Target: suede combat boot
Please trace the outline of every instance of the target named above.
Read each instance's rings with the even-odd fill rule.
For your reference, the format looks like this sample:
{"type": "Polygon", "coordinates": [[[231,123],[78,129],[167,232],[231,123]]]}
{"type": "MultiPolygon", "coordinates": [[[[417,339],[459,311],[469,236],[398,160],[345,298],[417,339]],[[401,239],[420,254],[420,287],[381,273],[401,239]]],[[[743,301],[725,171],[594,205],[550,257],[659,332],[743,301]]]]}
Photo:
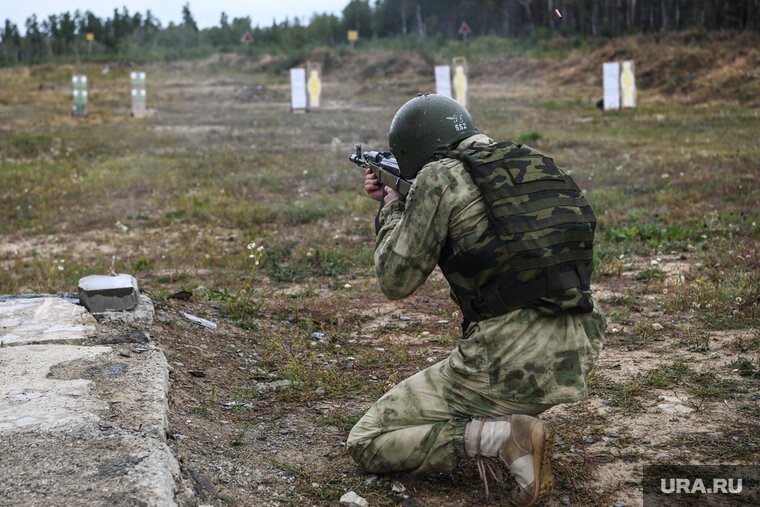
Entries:
{"type": "Polygon", "coordinates": [[[487,475],[489,474],[501,484],[502,474],[497,460],[503,462],[515,477],[518,485],[508,493],[508,500],[513,506],[525,507],[532,506],[549,495],[554,483],[551,467],[551,458],[554,447],[554,430],[537,418],[525,415],[514,415],[500,418],[474,419],[468,424],[465,436],[465,449],[468,456],[477,457],[479,473],[485,484],[486,495],[488,499],[488,488],[487,475]]]}

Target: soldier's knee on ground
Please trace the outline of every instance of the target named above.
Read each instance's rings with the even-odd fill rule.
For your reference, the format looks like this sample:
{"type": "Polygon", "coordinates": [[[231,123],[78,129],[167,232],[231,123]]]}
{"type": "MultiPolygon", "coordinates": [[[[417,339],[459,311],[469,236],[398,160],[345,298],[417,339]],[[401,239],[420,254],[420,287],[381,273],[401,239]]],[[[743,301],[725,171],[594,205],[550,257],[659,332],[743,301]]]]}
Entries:
{"type": "Polygon", "coordinates": [[[362,417],[351,430],[346,443],[347,450],[357,464],[361,467],[366,470],[362,459],[365,450],[369,447],[376,437],[382,433],[379,419],[377,415],[376,407],[373,405],[362,417]]]}

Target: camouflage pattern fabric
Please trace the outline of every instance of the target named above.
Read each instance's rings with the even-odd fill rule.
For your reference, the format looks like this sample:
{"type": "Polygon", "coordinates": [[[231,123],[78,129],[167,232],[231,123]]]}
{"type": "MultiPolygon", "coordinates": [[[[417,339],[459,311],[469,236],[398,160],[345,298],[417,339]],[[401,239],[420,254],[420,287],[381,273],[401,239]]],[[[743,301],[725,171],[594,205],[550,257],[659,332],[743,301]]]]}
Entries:
{"type": "Polygon", "coordinates": [[[397,385],[376,402],[353,428],[347,442],[348,450],[356,462],[366,471],[378,473],[409,471],[416,473],[450,472],[464,456],[463,432],[466,424],[472,417],[492,417],[514,414],[536,415],[556,403],[571,402],[586,397],[586,380],[601,348],[605,320],[597,306],[593,312],[585,314],[562,313],[556,316],[546,316],[533,309],[519,309],[505,315],[470,325],[466,336],[448,358],[416,374],[397,385]]]}
{"type": "MultiPolygon", "coordinates": [[[[520,308],[492,318],[468,324],[464,337],[449,358],[405,380],[377,401],[350,432],[347,447],[354,460],[365,470],[375,472],[411,471],[416,472],[444,472],[452,470],[464,455],[463,432],[467,421],[474,417],[502,416],[517,413],[534,415],[555,404],[579,401],[587,397],[586,381],[601,348],[606,321],[597,303],[592,299],[593,311],[589,313],[545,312],[535,308],[520,308]]],[[[425,165],[405,200],[393,200],[382,209],[375,251],[375,263],[379,284],[384,294],[393,300],[407,297],[423,284],[438,262],[445,247],[461,253],[471,247],[490,226],[482,196],[460,161],[448,158],[425,165]]],[[[479,134],[462,141],[460,148],[493,144],[489,137],[479,134]]],[[[476,273],[470,283],[477,284],[479,279],[476,273]]]]}
{"type": "Polygon", "coordinates": [[[510,309],[522,307],[535,307],[546,313],[565,311],[591,311],[589,284],[590,274],[593,269],[593,242],[596,219],[591,208],[572,178],[554,164],[552,159],[527,146],[506,142],[488,146],[462,147],[446,152],[448,156],[461,160],[481,192],[491,227],[486,229],[464,249],[455,252],[449,242],[444,246],[439,263],[467,320],[480,320],[501,314],[510,309]]]}

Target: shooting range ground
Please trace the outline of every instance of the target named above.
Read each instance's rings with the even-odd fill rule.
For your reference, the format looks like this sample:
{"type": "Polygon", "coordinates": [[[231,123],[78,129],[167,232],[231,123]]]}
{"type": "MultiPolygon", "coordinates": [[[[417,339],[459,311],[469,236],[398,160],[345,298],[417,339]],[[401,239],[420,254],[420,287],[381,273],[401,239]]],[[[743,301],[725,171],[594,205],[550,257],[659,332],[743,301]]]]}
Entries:
{"type": "MultiPolygon", "coordinates": [[[[343,493],[354,491],[373,505],[392,502],[394,482],[402,484],[408,497],[424,505],[484,504],[485,498],[474,462],[463,462],[450,476],[378,477],[360,472],[344,449],[348,431],[370,404],[398,381],[446,357],[456,345],[461,317],[438,270],[412,297],[389,302],[379,291],[373,264],[375,202],[362,193],[363,173],[347,160],[357,142],[369,149],[386,149],[389,122],[398,107],[418,93],[435,91],[434,61],[408,51],[319,50],[307,58],[322,64],[320,114],[291,114],[290,61],[271,56],[218,55],[204,60],[140,65],[148,77],[150,116],[131,122],[129,69],[114,69],[102,76],[102,65],[85,65],[75,73],[89,76],[88,117],[71,117],[73,65],[1,68],[0,127],[0,292],[10,294],[72,292],[83,275],[108,272],[114,255],[116,272],[133,274],[156,305],[151,337],[164,351],[171,369],[168,445],[175,450],[185,477],[178,499],[189,502],[258,505],[281,501],[319,505],[336,504],[343,493]],[[189,321],[180,311],[216,323],[216,330],[189,321]]],[[[619,39],[585,51],[468,58],[468,106],[480,130],[496,140],[517,140],[543,151],[573,175],[599,216],[593,289],[608,318],[608,338],[589,383],[589,400],[550,409],[543,417],[558,428],[554,467],[557,484],[548,504],[604,505],[641,503],[641,465],[659,462],[757,463],[760,459],[760,321],[760,176],[759,41],[735,34],[733,39],[703,40],[700,47],[677,37],[619,39]],[[636,108],[600,112],[595,105],[602,96],[602,62],[635,60],[636,108]]]]}

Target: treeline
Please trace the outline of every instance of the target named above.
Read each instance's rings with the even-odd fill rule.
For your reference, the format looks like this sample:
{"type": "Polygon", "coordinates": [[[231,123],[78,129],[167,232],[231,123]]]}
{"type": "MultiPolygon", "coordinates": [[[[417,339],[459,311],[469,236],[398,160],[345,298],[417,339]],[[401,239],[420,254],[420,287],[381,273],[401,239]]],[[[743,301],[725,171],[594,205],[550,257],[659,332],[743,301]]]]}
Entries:
{"type": "Polygon", "coordinates": [[[378,3],[371,15],[373,34],[380,37],[389,37],[412,32],[456,38],[462,21],[466,21],[474,36],[490,34],[505,37],[526,36],[538,31],[543,35],[558,31],[565,35],[575,34],[613,37],[635,33],[691,29],[714,30],[760,30],[760,8],[758,0],[471,0],[467,1],[441,0],[383,0],[378,3]]]}
{"type": "Polygon", "coordinates": [[[112,16],[102,20],[91,12],[66,12],[39,20],[35,14],[26,20],[23,33],[7,18],[0,29],[0,65],[38,62],[53,58],[111,58],[126,57],[140,60],[184,58],[209,54],[219,51],[290,51],[318,45],[346,44],[346,30],[359,30],[360,42],[379,39],[455,39],[463,21],[471,28],[470,37],[489,35],[503,37],[546,37],[552,34],[606,36],[688,29],[715,30],[760,30],[760,0],[394,0],[350,0],[340,15],[316,14],[309,20],[290,19],[266,27],[252,26],[250,17],[231,19],[221,12],[219,26],[199,30],[188,3],[182,8],[182,23],[164,26],[150,12],[130,14],[126,7],[114,11],[112,16]],[[242,42],[246,32],[251,34],[253,42],[249,44],[242,42]]]}

